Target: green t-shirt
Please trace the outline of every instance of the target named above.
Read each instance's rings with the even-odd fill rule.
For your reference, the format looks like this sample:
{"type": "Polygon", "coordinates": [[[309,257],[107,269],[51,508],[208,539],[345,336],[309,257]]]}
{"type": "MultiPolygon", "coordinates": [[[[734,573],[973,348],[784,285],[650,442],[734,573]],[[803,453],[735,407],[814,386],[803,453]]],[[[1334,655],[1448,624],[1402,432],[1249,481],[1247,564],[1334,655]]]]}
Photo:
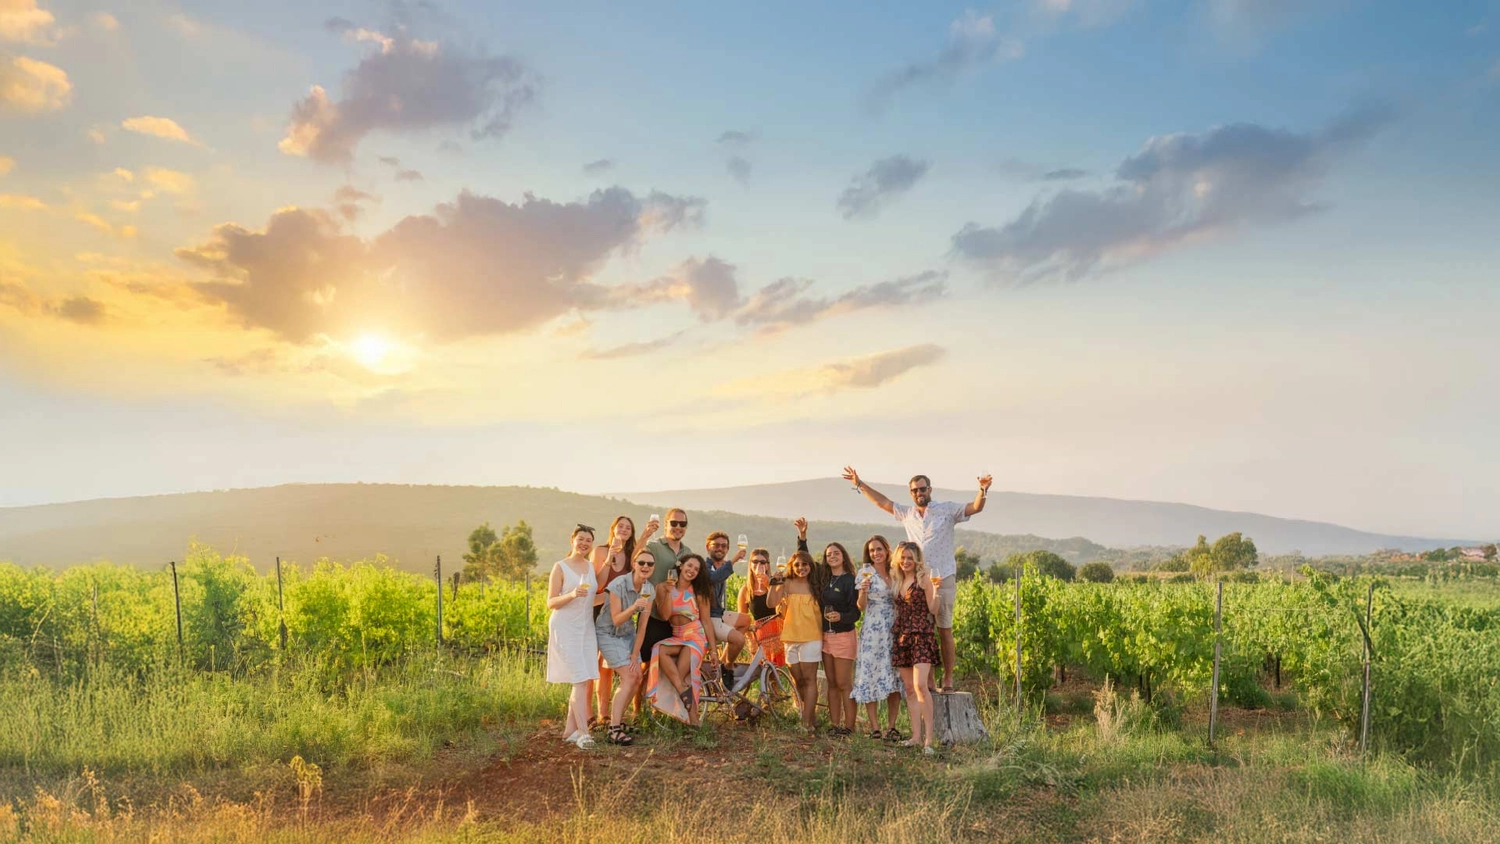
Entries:
{"type": "Polygon", "coordinates": [[[657,538],[649,542],[646,547],[653,554],[655,565],[649,581],[654,585],[659,585],[665,581],[670,568],[676,565],[681,556],[691,553],[687,545],[683,543],[680,551],[674,552],[663,538],[657,538]]]}

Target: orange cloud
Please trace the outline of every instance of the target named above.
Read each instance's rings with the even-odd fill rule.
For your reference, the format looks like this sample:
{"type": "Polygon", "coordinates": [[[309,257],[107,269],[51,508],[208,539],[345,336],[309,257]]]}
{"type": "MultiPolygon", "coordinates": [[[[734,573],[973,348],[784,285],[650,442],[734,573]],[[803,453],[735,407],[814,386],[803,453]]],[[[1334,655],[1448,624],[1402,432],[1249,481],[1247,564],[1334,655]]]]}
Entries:
{"type": "Polygon", "coordinates": [[[58,34],[55,28],[55,17],[48,11],[38,8],[35,0],[0,0],[0,41],[9,41],[44,46],[50,46],[56,43],[58,34]]]}
{"type": "Polygon", "coordinates": [[[47,208],[46,203],[35,197],[26,195],[0,194],[0,208],[16,210],[43,210],[47,208]]]}
{"type": "Polygon", "coordinates": [[[121,128],[127,131],[190,144],[198,145],[197,141],[190,136],[188,132],[172,119],[158,116],[142,116],[127,119],[121,122],[121,128]]]}
{"type": "Polygon", "coordinates": [[[53,65],[21,56],[0,59],[0,113],[9,112],[26,115],[63,109],[71,103],[72,85],[65,71],[53,65]]]}

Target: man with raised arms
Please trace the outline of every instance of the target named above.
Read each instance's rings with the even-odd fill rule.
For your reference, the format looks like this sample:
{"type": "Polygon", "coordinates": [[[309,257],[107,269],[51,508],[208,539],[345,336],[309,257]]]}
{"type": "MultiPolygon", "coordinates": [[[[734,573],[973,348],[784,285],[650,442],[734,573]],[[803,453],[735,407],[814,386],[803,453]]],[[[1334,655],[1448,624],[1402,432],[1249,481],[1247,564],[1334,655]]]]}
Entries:
{"type": "Polygon", "coordinates": [[[954,526],[983,511],[992,478],[988,475],[978,478],[979,491],[972,502],[932,502],[932,482],[924,475],[916,475],[909,481],[909,492],[914,503],[910,506],[894,502],[861,480],[853,468],[846,465],[842,476],[869,500],[888,513],[904,526],[908,539],[918,544],[928,567],[943,579],[938,591],[939,605],[936,621],[942,660],[942,691],[952,691],[956,649],[952,626],[956,593],[956,565],[954,539],[954,526]]]}

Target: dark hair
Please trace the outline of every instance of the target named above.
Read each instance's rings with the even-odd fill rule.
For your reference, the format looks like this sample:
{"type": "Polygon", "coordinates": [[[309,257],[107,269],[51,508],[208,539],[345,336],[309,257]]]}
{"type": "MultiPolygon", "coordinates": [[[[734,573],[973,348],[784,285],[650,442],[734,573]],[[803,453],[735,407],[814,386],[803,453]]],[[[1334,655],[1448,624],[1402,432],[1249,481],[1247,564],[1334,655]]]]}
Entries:
{"type": "Polygon", "coordinates": [[[827,549],[835,547],[839,549],[843,557],[843,568],[846,573],[852,573],[854,568],[854,562],[847,550],[840,542],[833,542],[824,547],[822,562],[823,566],[828,569],[831,577],[831,567],[828,563],[827,558],[827,549]]]}
{"type": "Polygon", "coordinates": [[[620,522],[625,521],[630,523],[632,529],[630,538],[625,541],[622,549],[629,564],[633,563],[636,546],[637,533],[633,519],[625,515],[620,515],[613,520],[609,529],[609,536],[611,543],[616,534],[620,522]]]}
{"type": "Polygon", "coordinates": [[[886,553],[888,570],[893,569],[893,552],[892,547],[887,539],[882,535],[877,534],[872,536],[864,543],[863,554],[863,565],[867,567],[873,567],[874,563],[869,552],[869,548],[870,544],[878,541],[885,549],[886,553]]]}
{"type": "Polygon", "coordinates": [[[594,537],[595,533],[593,528],[589,526],[579,523],[570,535],[570,539],[581,533],[586,533],[592,537],[594,537]]]}
{"type": "Polygon", "coordinates": [[[908,487],[920,480],[926,482],[930,487],[931,483],[930,478],[925,475],[919,474],[913,476],[908,483],[908,487]]]}
{"type": "Polygon", "coordinates": [[[727,543],[729,539],[728,534],[722,531],[714,531],[707,536],[705,542],[705,547],[713,543],[717,539],[723,538],[727,543]]]}
{"type": "Polygon", "coordinates": [[[822,604],[822,593],[831,578],[827,566],[814,560],[810,553],[798,549],[789,559],[787,569],[789,573],[793,571],[796,563],[800,561],[807,563],[809,570],[807,578],[810,593],[821,612],[822,604]]]}
{"type": "MultiPolygon", "coordinates": [[[[712,586],[708,573],[707,563],[703,557],[695,553],[690,553],[680,556],[676,565],[679,570],[679,578],[682,565],[689,560],[694,560],[698,562],[699,566],[698,574],[690,583],[693,589],[695,598],[701,597],[707,599],[711,595],[712,586]]],[[[681,581],[679,580],[679,589],[681,589],[681,581]]]]}

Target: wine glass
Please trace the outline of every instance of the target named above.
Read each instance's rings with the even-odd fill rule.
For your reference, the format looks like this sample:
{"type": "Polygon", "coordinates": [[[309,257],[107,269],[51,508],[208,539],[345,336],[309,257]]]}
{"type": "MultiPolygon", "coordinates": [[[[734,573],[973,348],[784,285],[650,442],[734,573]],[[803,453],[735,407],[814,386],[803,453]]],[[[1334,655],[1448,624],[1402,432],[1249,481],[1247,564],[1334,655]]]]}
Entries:
{"type": "Polygon", "coordinates": [[[748,539],[746,534],[738,534],[737,546],[739,551],[743,553],[747,551],[748,545],[748,539]]]}

